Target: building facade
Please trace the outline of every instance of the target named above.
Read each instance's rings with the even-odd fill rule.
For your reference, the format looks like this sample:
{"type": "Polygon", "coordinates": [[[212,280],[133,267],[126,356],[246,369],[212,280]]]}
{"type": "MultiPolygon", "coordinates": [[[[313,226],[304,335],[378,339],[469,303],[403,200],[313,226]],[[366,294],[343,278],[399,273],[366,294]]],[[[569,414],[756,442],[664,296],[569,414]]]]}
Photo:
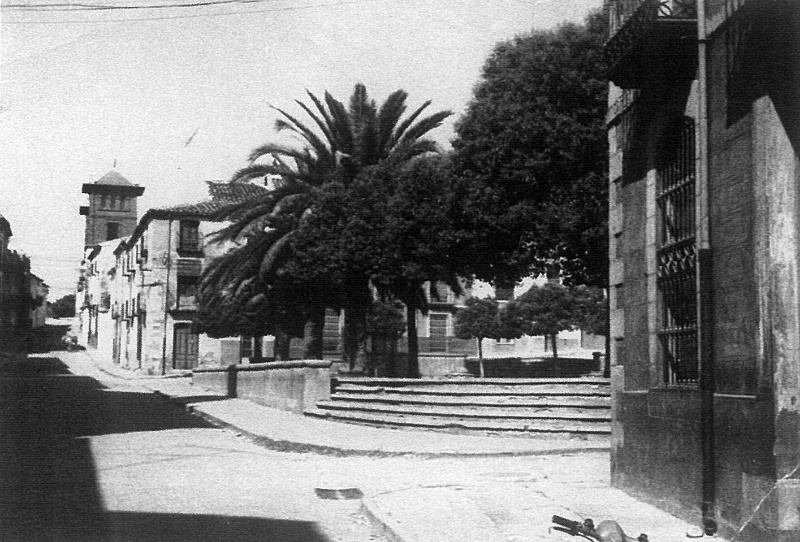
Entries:
{"type": "Polygon", "coordinates": [[[611,32],[606,47],[610,84],[608,122],[610,154],[610,283],[613,410],[612,480],[616,486],[701,525],[707,533],[717,532],[744,540],[784,541],[800,539],[800,272],[800,131],[800,3],[787,0],[606,0],[611,32]]]}
{"type": "Polygon", "coordinates": [[[31,273],[29,281],[29,291],[31,302],[30,314],[29,318],[33,329],[42,327],[46,324],[47,314],[49,287],[41,278],[31,273]]]}
{"type": "Polygon", "coordinates": [[[197,310],[196,293],[201,272],[209,262],[229,249],[231,244],[210,242],[209,236],[226,224],[213,218],[213,214],[221,207],[264,190],[258,186],[221,183],[208,183],[212,198],[203,202],[147,211],[130,236],[114,249],[115,269],[110,314],[113,326],[112,360],[124,367],[160,374],[178,370],[188,370],[198,366],[239,363],[241,359],[241,338],[216,339],[197,332],[194,319],[197,310]]]}
{"type": "Polygon", "coordinates": [[[143,194],[145,188],[133,184],[117,172],[112,170],[93,183],[84,183],[81,191],[89,196],[89,205],[80,207],[80,215],[86,216],[85,237],[84,247],[91,247],[105,241],[126,237],[131,235],[137,223],[137,198],[143,194]]]}

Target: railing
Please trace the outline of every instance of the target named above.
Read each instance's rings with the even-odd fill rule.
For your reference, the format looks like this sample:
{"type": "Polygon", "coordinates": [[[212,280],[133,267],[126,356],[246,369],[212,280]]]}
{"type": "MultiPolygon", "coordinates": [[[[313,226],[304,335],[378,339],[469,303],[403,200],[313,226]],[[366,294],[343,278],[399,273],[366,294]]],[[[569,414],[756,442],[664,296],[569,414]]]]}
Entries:
{"type": "Polygon", "coordinates": [[[608,5],[609,11],[609,35],[613,36],[632,16],[643,17],[650,19],[660,18],[671,19],[694,19],[697,15],[696,0],[611,0],[608,5]]]}

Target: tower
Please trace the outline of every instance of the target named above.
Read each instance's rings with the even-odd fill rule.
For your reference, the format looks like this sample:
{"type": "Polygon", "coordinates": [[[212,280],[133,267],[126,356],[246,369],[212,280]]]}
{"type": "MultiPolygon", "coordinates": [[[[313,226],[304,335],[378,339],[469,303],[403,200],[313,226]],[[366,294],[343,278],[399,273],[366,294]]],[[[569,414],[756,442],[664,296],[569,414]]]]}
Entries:
{"type": "Polygon", "coordinates": [[[82,192],[89,195],[89,206],[80,206],[80,214],[86,217],[85,240],[85,247],[93,246],[108,240],[129,236],[135,228],[137,223],[137,198],[143,194],[144,187],[133,184],[117,172],[112,170],[93,183],[86,183],[82,185],[82,192]]]}

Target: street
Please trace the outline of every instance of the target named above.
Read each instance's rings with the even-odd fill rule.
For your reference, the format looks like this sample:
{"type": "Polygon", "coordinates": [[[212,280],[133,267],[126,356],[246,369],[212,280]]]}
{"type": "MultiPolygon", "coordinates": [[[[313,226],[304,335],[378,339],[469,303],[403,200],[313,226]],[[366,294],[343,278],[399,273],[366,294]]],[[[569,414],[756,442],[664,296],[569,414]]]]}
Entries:
{"type": "MultiPolygon", "coordinates": [[[[318,497],[314,489],[358,488],[366,495],[417,488],[456,487],[483,507],[509,540],[531,540],[525,524],[516,524],[508,510],[529,510],[531,515],[546,518],[551,510],[530,497],[532,485],[554,495],[564,487],[601,487],[608,483],[607,455],[600,453],[561,456],[476,458],[364,457],[338,457],[273,451],[259,446],[232,431],[218,429],[138,385],[136,380],[122,379],[100,371],[84,352],[55,351],[32,354],[21,369],[3,372],[0,381],[2,408],[0,463],[3,540],[130,541],[200,541],[204,540],[269,541],[384,541],[360,511],[360,499],[331,500],[318,497]]],[[[192,402],[219,398],[198,396],[192,402]]]]}

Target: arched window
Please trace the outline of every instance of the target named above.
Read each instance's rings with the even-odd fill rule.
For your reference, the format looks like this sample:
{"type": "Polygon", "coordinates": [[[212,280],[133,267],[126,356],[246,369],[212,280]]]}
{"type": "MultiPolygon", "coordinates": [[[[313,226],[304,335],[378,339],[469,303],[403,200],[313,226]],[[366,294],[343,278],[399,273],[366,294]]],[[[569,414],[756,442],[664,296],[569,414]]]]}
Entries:
{"type": "Polygon", "coordinates": [[[657,254],[657,281],[659,296],[661,321],[659,328],[664,366],[664,379],[666,384],[695,384],[699,376],[698,353],[697,280],[697,257],[695,223],[695,124],[693,119],[684,116],[670,126],[659,144],[657,166],[657,211],[658,225],[657,254]]]}

